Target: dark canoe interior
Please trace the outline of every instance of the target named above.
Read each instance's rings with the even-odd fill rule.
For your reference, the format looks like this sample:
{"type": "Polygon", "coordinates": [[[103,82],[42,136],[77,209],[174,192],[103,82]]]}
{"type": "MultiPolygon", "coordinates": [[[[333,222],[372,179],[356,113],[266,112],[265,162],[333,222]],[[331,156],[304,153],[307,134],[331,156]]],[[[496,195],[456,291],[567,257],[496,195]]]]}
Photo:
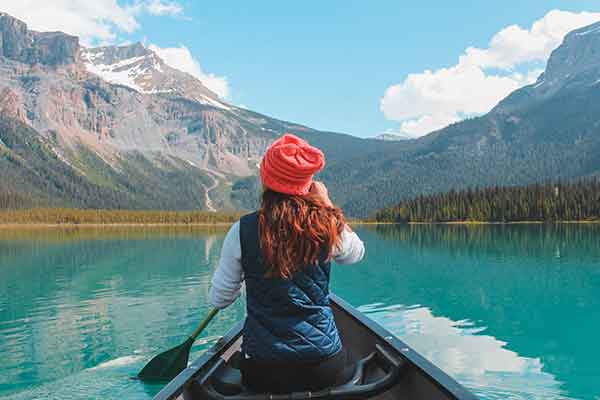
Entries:
{"type": "MultiPolygon", "coordinates": [[[[338,397],[318,396],[316,398],[357,398],[384,399],[451,399],[470,400],[477,399],[474,395],[381,326],[377,324],[336,296],[332,294],[332,307],[344,346],[348,351],[348,362],[353,364],[360,360],[368,358],[379,347],[382,352],[394,359],[399,371],[387,385],[385,391],[375,395],[361,396],[345,396],[338,393],[338,397]]],[[[208,394],[207,387],[212,388],[211,377],[228,363],[233,365],[242,340],[242,323],[239,323],[211,349],[180,374],[156,395],[155,400],[171,400],[225,399],[227,397],[214,397],[208,394]]],[[[385,371],[380,371],[379,377],[385,376],[385,371]]],[[[307,397],[290,397],[291,398],[309,398],[307,397]]],[[[264,400],[270,398],[263,395],[264,400]]]]}

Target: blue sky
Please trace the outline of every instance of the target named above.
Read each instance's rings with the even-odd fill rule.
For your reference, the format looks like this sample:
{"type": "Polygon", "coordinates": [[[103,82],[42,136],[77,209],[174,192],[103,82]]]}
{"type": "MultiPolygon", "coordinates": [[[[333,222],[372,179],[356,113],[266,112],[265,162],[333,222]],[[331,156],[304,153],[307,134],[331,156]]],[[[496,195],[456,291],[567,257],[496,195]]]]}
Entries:
{"type": "MultiPolygon", "coordinates": [[[[600,12],[599,1],[556,0],[487,2],[479,1],[442,2],[438,1],[304,1],[300,2],[258,1],[212,2],[185,0],[177,1],[156,0],[131,2],[108,0],[98,0],[116,16],[105,14],[96,22],[111,32],[81,32],[83,24],[64,20],[64,30],[87,37],[90,43],[115,43],[138,40],[163,48],[186,46],[203,72],[226,80],[228,101],[282,119],[305,124],[318,129],[343,132],[361,136],[372,136],[388,130],[414,136],[465,116],[484,112],[502,96],[516,87],[531,82],[543,66],[549,50],[534,49],[542,35],[545,46],[556,46],[553,30],[570,29],[600,18],[600,14],[579,15],[582,11],[600,12]],[[489,44],[491,39],[505,28],[517,24],[530,36],[520,41],[519,31],[513,32],[520,54],[512,54],[512,32],[502,36],[507,40],[494,48],[489,44]],[[481,49],[468,63],[455,69],[459,58],[471,46],[481,49]],[[534,32],[531,25],[540,19],[549,26],[534,32]],[[554,14],[544,19],[551,10],[569,11],[574,14],[554,14]],[[151,5],[176,8],[151,9],[151,5]],[[417,74],[410,80],[406,80],[410,73],[417,74]],[[512,59],[505,64],[498,59],[512,59]],[[141,10],[131,11],[136,5],[141,10]]],[[[20,1],[6,0],[7,11],[22,17],[36,29],[51,23],[37,18],[20,1]]],[[[64,7],[93,21],[94,12],[80,1],[59,0],[54,7],[64,7]]]]}

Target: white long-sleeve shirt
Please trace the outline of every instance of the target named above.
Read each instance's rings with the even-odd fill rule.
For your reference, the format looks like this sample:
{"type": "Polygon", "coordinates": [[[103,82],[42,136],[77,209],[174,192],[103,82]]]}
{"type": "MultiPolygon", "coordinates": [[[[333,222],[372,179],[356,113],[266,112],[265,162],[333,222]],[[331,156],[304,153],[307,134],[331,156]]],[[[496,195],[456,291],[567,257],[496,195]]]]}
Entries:
{"type": "MultiPolygon", "coordinates": [[[[240,294],[242,285],[244,279],[241,261],[240,225],[237,221],[230,229],[225,238],[222,248],[219,264],[212,278],[211,286],[209,294],[210,301],[214,307],[221,309],[226,307],[235,301],[240,294]]],[[[365,253],[365,246],[356,233],[347,228],[342,231],[340,245],[334,249],[333,260],[339,264],[352,264],[362,260],[365,253]]]]}

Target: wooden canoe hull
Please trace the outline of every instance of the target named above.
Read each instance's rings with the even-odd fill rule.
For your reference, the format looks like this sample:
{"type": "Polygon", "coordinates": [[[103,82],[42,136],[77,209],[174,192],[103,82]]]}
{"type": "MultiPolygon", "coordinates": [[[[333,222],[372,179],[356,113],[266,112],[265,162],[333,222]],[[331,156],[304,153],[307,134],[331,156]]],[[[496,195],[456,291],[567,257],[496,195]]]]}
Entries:
{"type": "MultiPolygon", "coordinates": [[[[395,384],[386,392],[370,398],[379,400],[396,399],[411,399],[444,400],[448,399],[473,400],[477,398],[465,388],[384,328],[374,322],[340,298],[331,294],[331,305],[344,346],[348,351],[350,361],[354,362],[369,355],[377,344],[407,362],[407,366],[395,384]]],[[[170,400],[174,399],[199,400],[203,398],[197,389],[198,383],[220,357],[226,361],[241,346],[243,323],[239,323],[214,346],[173,380],[155,396],[154,400],[170,400]]]]}

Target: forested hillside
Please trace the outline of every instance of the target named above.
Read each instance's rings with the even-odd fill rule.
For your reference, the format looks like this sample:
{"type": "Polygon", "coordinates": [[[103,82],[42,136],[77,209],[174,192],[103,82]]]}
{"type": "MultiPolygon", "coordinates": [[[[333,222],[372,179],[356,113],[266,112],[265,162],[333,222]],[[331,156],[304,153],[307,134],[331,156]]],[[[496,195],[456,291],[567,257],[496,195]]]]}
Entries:
{"type": "Polygon", "coordinates": [[[205,175],[198,174],[198,170],[182,162],[178,165],[170,168],[160,168],[143,157],[132,157],[122,164],[122,169],[118,171],[108,166],[104,160],[94,153],[84,148],[79,148],[76,159],[81,162],[66,163],[61,160],[49,145],[48,141],[31,128],[17,121],[0,117],[0,171],[2,171],[2,181],[0,185],[0,208],[63,207],[97,208],[152,209],[201,209],[204,205],[204,185],[208,179],[205,175]]]}
{"type": "Polygon", "coordinates": [[[478,188],[417,197],[400,203],[395,206],[378,211],[373,217],[377,222],[442,222],[465,221],[505,222],[526,221],[573,221],[600,220],[600,177],[571,183],[552,183],[515,187],[504,187],[478,188]]]}
{"type": "Polygon", "coordinates": [[[455,124],[411,143],[389,143],[387,149],[360,157],[343,160],[330,164],[323,175],[336,199],[350,215],[364,217],[378,209],[421,194],[430,194],[476,186],[499,186],[519,185],[554,180],[568,180],[600,174],[600,84],[580,90],[570,90],[550,98],[507,113],[499,111],[455,124]]]}

